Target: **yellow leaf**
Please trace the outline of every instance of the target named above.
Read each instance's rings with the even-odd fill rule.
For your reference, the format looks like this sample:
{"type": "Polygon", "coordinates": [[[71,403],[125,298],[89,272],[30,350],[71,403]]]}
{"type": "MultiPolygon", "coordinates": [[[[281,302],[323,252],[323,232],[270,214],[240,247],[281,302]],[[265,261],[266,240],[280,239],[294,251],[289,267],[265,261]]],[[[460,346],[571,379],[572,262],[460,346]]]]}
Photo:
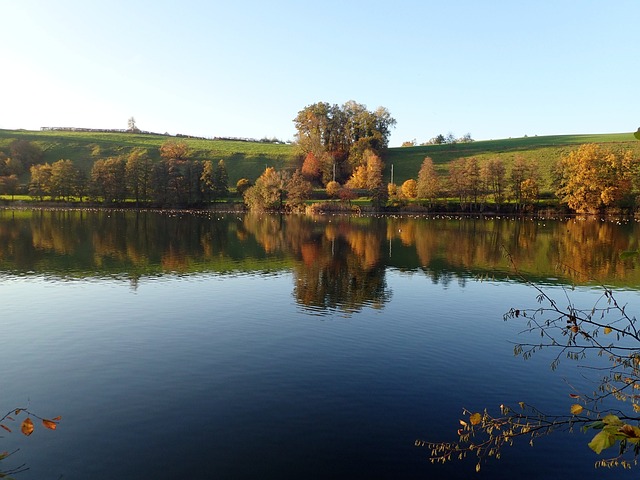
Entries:
{"type": "Polygon", "coordinates": [[[57,424],[53,421],[47,419],[43,419],[42,422],[43,426],[48,429],[55,430],[57,426],[57,424]]]}
{"type": "Polygon", "coordinates": [[[610,334],[612,331],[613,330],[609,327],[605,327],[603,331],[604,331],[604,334],[610,334]]]}
{"type": "Polygon", "coordinates": [[[61,419],[61,416],[57,416],[56,418],[55,416],[52,420],[57,422],[58,421],[62,420],[61,419]]]}
{"type": "Polygon", "coordinates": [[[30,418],[26,418],[22,423],[21,428],[22,433],[27,436],[31,435],[32,434],[34,429],[34,425],[30,418]]]}
{"type": "Polygon", "coordinates": [[[571,414],[574,415],[578,415],[583,411],[583,407],[581,405],[577,404],[573,404],[570,409],[571,414]]]}
{"type": "Polygon", "coordinates": [[[479,413],[475,413],[470,416],[470,423],[473,425],[478,425],[481,421],[482,419],[482,415],[479,413]]]}

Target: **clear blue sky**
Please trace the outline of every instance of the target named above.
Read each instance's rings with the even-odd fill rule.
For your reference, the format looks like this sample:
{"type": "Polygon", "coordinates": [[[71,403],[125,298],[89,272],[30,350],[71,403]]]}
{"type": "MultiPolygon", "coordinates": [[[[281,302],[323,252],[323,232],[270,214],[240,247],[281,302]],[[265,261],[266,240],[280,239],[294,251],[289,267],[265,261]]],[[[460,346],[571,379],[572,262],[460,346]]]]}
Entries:
{"type": "Polygon", "coordinates": [[[640,127],[640,4],[637,0],[437,1],[283,0],[179,1],[0,0],[0,15],[2,19],[0,128],[38,129],[42,126],[67,126],[123,129],[132,115],[143,130],[204,136],[273,137],[292,141],[295,131],[292,119],[304,106],[320,101],[340,104],[352,99],[372,109],[384,105],[398,122],[390,140],[393,147],[413,138],[423,142],[439,133],[470,134],[475,140],[552,134],[630,132],[640,127]]]}

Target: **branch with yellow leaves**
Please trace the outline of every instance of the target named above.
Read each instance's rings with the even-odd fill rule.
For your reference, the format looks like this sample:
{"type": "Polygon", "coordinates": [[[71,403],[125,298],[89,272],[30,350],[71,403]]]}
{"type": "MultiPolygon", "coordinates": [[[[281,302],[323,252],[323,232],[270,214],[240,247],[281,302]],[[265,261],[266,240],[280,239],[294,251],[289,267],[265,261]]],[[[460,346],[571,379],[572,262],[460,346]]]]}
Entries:
{"type": "MultiPolygon", "coordinates": [[[[56,430],[61,418],[60,416],[49,419],[41,417],[26,408],[16,408],[8,412],[0,418],[0,428],[9,433],[13,433],[13,429],[9,426],[16,422],[19,417],[24,416],[25,417],[20,423],[20,430],[23,435],[29,436],[34,432],[35,426],[33,419],[39,420],[43,427],[50,430],[56,430]]],[[[7,470],[0,470],[0,478],[9,478],[10,475],[14,475],[29,470],[24,463],[16,467],[11,468],[7,470]]],[[[0,461],[4,460],[9,457],[15,454],[18,450],[10,452],[0,452],[0,461]]]]}
{"type": "MultiPolygon", "coordinates": [[[[539,286],[529,281],[519,273],[511,256],[507,251],[508,257],[518,277],[537,292],[538,307],[527,309],[511,308],[504,316],[504,320],[525,321],[526,327],[520,334],[536,334],[541,341],[516,343],[513,353],[526,359],[542,349],[555,349],[557,353],[550,366],[555,370],[563,357],[579,362],[579,366],[599,376],[595,392],[588,394],[569,394],[576,402],[570,408],[570,414],[549,415],[521,401],[516,409],[500,405],[500,415],[494,417],[486,410],[482,413],[464,410],[456,442],[436,442],[417,440],[416,445],[430,449],[430,460],[434,463],[466,458],[470,453],[477,456],[476,470],[480,470],[481,463],[488,458],[499,458],[503,447],[511,445],[517,438],[527,438],[532,446],[535,439],[556,431],[572,431],[577,425],[584,431],[598,431],[587,445],[597,454],[618,444],[618,454],[610,458],[597,460],[596,466],[619,466],[627,468],[637,464],[640,448],[640,335],[635,317],[628,315],[625,306],[618,303],[611,290],[601,285],[603,292],[590,308],[577,308],[566,288],[562,288],[564,306],[539,286]],[[590,351],[605,359],[599,364],[583,364],[590,351]],[[619,409],[610,408],[610,400],[620,400],[619,409]]],[[[572,274],[578,273],[564,266],[572,274]]]]}

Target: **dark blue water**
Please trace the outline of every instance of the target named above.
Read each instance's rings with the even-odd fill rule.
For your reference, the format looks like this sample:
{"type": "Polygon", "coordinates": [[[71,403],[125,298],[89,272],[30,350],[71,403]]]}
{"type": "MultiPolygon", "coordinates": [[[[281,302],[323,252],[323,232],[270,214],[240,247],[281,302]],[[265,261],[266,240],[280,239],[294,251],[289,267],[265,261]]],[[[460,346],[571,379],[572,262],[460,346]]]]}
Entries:
{"type": "MultiPolygon", "coordinates": [[[[456,440],[462,410],[499,412],[499,406],[524,401],[550,413],[568,413],[573,389],[590,392],[597,386],[566,360],[553,372],[549,366],[554,354],[544,351],[527,361],[513,355],[513,343],[522,339],[523,323],[501,319],[508,308],[536,306],[536,291],[499,273],[500,280],[479,281],[477,272],[492,272],[489,260],[505,261],[494,232],[522,247],[530,271],[537,261],[578,245],[572,238],[550,241],[577,227],[583,239],[584,226],[544,223],[536,235],[534,223],[467,224],[460,220],[446,222],[380,220],[374,232],[362,219],[312,221],[304,230],[296,219],[242,219],[234,215],[221,224],[216,218],[167,220],[156,215],[40,214],[29,216],[19,211],[0,222],[0,299],[1,408],[27,407],[45,417],[63,416],[55,433],[39,426],[28,439],[17,432],[0,437],[0,450],[21,450],[0,464],[4,469],[24,463],[30,468],[19,479],[298,479],[635,478],[633,471],[593,469],[598,457],[586,446],[592,435],[556,433],[529,446],[526,440],[504,450],[500,461],[488,461],[476,475],[474,459],[434,466],[428,461],[429,451],[415,446],[416,440],[456,440]]],[[[617,247],[581,260],[612,276],[628,267],[615,260],[634,235],[621,229],[617,247]]],[[[580,287],[569,293],[549,280],[546,292],[586,307],[601,295],[597,288],[580,287]]],[[[640,311],[639,294],[629,283],[615,293],[629,311],[640,311]]],[[[605,225],[607,235],[594,236],[605,244],[615,227],[605,225]]]]}
{"type": "MultiPolygon", "coordinates": [[[[563,370],[551,373],[544,355],[526,362],[513,356],[511,343],[521,326],[503,322],[500,314],[514,303],[533,303],[532,291],[519,284],[468,281],[464,284],[437,285],[422,275],[388,271],[386,280],[393,299],[382,309],[366,308],[356,313],[311,314],[293,301],[291,273],[269,275],[168,277],[141,281],[135,290],[124,280],[60,281],[41,278],[7,278],[0,285],[3,314],[0,358],[3,369],[2,405],[28,406],[44,416],[64,416],[56,433],[39,428],[29,439],[14,433],[1,441],[22,450],[13,459],[26,461],[31,469],[20,478],[110,479],[115,478],[469,478],[512,478],[516,468],[518,478],[630,478],[630,473],[595,470],[586,435],[557,435],[538,441],[535,447],[519,446],[505,450],[501,461],[488,462],[477,476],[472,462],[430,465],[427,451],[414,446],[415,439],[453,440],[463,406],[475,411],[524,400],[543,408],[568,409],[571,401],[563,370]]],[[[636,305],[635,294],[627,294],[636,305]]]]}

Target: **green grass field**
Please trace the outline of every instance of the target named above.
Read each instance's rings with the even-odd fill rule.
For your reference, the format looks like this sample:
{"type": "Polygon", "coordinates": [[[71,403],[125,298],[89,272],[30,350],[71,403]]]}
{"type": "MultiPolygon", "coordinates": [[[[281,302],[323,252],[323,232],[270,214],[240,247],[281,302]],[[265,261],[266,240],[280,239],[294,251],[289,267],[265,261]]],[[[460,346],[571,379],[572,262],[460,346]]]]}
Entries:
{"type": "MultiPolygon", "coordinates": [[[[134,148],[146,148],[153,158],[159,158],[159,147],[168,140],[185,141],[194,152],[194,158],[201,160],[225,160],[231,184],[244,177],[254,180],[269,166],[292,169],[298,165],[295,145],[221,140],[205,140],[144,134],[48,131],[0,130],[0,149],[8,153],[8,145],[15,139],[29,140],[42,148],[45,161],[51,163],[61,159],[70,159],[79,167],[88,172],[96,159],[125,154],[134,148]]],[[[427,156],[431,157],[439,171],[444,174],[447,164],[454,159],[475,156],[480,160],[497,157],[502,158],[508,167],[518,155],[538,162],[542,178],[542,194],[550,192],[551,167],[566,153],[584,143],[605,143],[615,148],[631,150],[640,156],[640,142],[635,139],[632,132],[618,134],[541,136],[471,142],[466,144],[417,146],[390,148],[385,155],[385,180],[390,181],[391,165],[393,165],[394,181],[398,185],[410,178],[416,178],[423,159],[427,156]]]]}

